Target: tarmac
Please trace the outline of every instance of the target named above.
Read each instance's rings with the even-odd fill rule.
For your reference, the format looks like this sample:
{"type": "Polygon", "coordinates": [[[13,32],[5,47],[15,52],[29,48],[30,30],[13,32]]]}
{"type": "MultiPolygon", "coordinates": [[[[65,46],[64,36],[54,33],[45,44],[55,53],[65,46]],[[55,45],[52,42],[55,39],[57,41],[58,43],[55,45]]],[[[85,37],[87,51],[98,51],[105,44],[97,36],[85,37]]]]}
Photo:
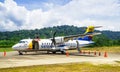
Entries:
{"type": "Polygon", "coordinates": [[[104,53],[101,53],[100,57],[98,53],[97,52],[95,56],[95,53],[83,53],[85,54],[81,53],[81,54],[76,51],[77,52],[68,52],[70,53],[66,55],[66,54],[57,53],[55,54],[49,53],[51,54],[47,54],[47,52],[28,52],[23,55],[18,55],[18,52],[17,51],[13,51],[11,52],[6,52],[6,55],[4,55],[4,52],[0,52],[0,68],[8,68],[13,67],[11,68],[15,67],[26,66],[41,65],[51,64],[70,63],[76,63],[89,62],[95,64],[117,64],[116,61],[120,61],[120,53],[107,53],[107,56],[105,57],[104,53]]]}

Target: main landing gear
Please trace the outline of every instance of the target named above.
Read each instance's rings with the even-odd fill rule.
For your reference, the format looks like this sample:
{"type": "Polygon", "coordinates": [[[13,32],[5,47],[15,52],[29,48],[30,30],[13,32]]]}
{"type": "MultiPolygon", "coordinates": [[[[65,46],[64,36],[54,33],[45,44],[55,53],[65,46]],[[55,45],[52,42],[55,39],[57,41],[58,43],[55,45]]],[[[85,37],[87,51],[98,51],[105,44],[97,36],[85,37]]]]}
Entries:
{"type": "Polygon", "coordinates": [[[56,54],[56,51],[51,52],[54,54],[56,54]]]}
{"type": "Polygon", "coordinates": [[[23,55],[23,52],[22,51],[18,51],[19,55],[23,55]]]}
{"type": "Polygon", "coordinates": [[[61,54],[65,54],[65,51],[61,51],[61,54]]]}
{"type": "MultiPolygon", "coordinates": [[[[47,51],[47,55],[48,54],[51,52],[53,53],[51,54],[56,54],[57,51],[47,51]]],[[[63,51],[61,51],[60,50],[61,54],[65,54],[67,52],[63,51]]],[[[59,51],[58,51],[58,52],[59,52],[59,51]]]]}

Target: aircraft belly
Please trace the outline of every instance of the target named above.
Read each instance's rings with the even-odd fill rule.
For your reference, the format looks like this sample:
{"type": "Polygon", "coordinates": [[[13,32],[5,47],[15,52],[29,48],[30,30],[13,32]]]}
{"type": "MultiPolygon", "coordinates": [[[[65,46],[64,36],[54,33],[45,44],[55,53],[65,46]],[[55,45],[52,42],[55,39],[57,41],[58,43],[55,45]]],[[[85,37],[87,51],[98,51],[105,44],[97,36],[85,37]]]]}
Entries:
{"type": "Polygon", "coordinates": [[[73,50],[77,48],[75,47],[70,47],[69,50],[73,50]]]}

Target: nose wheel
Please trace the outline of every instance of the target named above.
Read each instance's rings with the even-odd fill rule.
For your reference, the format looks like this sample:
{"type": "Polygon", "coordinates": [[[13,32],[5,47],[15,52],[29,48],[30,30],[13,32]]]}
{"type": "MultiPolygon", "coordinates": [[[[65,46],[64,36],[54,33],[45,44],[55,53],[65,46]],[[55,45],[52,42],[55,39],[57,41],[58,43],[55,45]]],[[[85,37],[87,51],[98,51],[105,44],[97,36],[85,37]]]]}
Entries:
{"type": "Polygon", "coordinates": [[[19,55],[23,55],[23,52],[22,51],[18,51],[19,55]]]}

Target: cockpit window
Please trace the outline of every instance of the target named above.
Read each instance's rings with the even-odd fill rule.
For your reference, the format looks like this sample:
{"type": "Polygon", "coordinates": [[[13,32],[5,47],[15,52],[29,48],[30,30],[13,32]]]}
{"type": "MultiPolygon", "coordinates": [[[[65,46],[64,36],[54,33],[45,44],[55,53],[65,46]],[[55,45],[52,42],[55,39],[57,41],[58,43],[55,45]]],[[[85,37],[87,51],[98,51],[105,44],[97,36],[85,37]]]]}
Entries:
{"type": "Polygon", "coordinates": [[[19,41],[19,43],[27,43],[27,41],[19,41]]]}

